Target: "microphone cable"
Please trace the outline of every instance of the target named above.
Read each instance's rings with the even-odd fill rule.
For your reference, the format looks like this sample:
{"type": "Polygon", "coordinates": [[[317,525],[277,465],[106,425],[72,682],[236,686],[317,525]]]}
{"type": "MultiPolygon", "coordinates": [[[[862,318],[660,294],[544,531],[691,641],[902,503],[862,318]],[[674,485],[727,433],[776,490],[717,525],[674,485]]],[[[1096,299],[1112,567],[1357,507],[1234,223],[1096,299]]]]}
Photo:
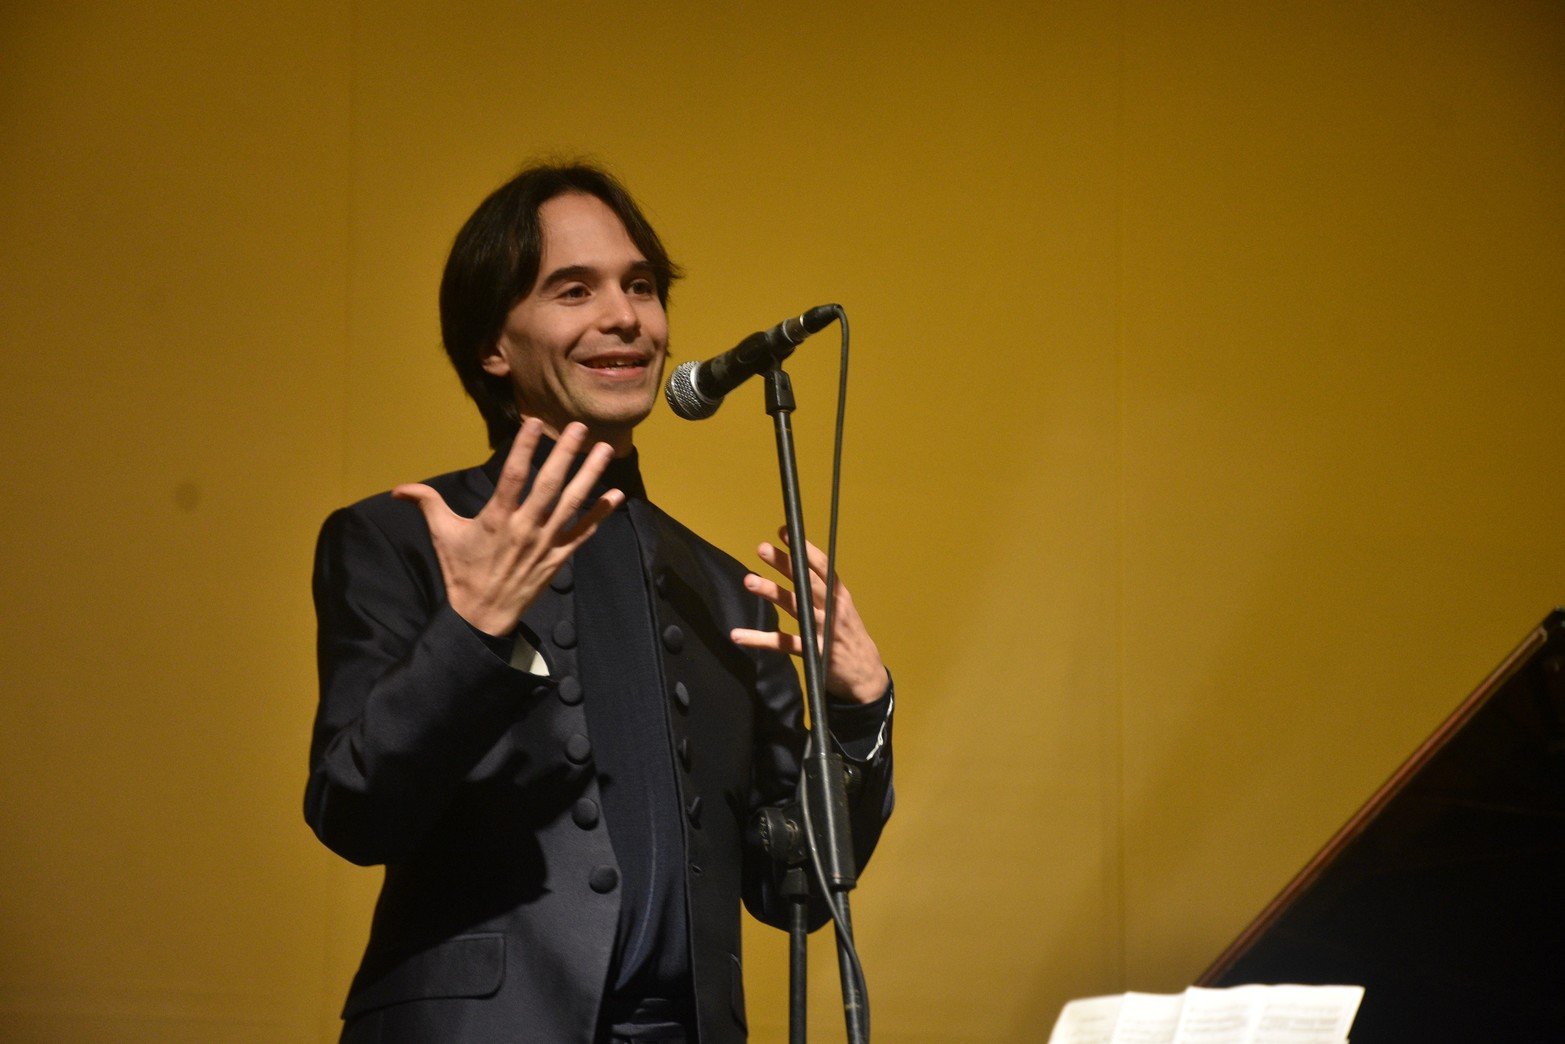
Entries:
{"type": "MultiPolygon", "coordinates": [[[[829,511],[827,560],[821,656],[823,685],[828,676],[831,660],[836,604],[836,563],[842,454],[850,349],[849,325],[845,311],[840,304],[831,306],[841,330],[839,373],[835,419],[829,511]]],[[[829,887],[816,839],[802,764],[795,792],[804,818],[806,846],[815,877],[837,930],[837,936],[854,978],[862,1005],[865,1040],[869,1040],[870,1006],[867,984],[852,932],[839,906],[838,897],[829,887]]],[[[820,723],[813,721],[803,758],[808,759],[821,732],[820,723]]],[[[790,548],[791,553],[808,555],[808,548],[790,548]]],[[[823,706],[828,696],[822,692],[823,706]]]]}

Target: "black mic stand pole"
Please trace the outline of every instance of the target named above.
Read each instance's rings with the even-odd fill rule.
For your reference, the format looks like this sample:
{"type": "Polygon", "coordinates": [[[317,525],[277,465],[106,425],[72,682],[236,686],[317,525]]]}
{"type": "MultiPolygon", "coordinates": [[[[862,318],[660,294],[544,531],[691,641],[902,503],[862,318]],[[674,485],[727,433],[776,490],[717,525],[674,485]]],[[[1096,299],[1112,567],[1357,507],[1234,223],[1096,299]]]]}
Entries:
{"type": "MultiPolygon", "coordinates": [[[[851,958],[852,928],[848,894],[856,883],[842,758],[830,751],[823,668],[817,632],[791,420],[795,404],[791,381],[778,362],[765,373],[765,411],[773,418],[789,544],[805,681],[805,695],[809,718],[805,759],[802,769],[808,818],[826,879],[826,901],[834,908],[839,969],[847,1035],[850,1044],[868,1044],[868,1027],[860,983],[851,958]]],[[[790,969],[790,1039],[802,1042],[804,984],[792,979],[804,975],[802,903],[795,903],[790,923],[802,930],[792,933],[790,969]]]]}

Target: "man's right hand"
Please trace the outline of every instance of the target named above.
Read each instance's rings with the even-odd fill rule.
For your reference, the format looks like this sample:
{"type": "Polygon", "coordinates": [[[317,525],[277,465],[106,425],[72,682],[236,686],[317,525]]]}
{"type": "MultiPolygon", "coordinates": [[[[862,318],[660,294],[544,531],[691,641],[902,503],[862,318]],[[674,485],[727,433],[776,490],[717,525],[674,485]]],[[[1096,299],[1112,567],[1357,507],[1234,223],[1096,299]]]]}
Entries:
{"type": "Polygon", "coordinates": [[[493,495],[475,518],[467,519],[452,511],[437,491],[425,484],[405,484],[391,490],[394,497],[415,502],[426,520],[452,609],[475,628],[495,636],[508,635],[564,562],[594,532],[600,522],[625,499],[621,490],[608,490],[582,514],[592,488],[612,457],[612,449],[602,442],[592,447],[577,474],[566,483],[569,467],[586,442],[586,427],[576,422],[567,426],[537,475],[526,498],[521,500],[543,425],[531,417],[521,427],[502,468],[493,495]]]}

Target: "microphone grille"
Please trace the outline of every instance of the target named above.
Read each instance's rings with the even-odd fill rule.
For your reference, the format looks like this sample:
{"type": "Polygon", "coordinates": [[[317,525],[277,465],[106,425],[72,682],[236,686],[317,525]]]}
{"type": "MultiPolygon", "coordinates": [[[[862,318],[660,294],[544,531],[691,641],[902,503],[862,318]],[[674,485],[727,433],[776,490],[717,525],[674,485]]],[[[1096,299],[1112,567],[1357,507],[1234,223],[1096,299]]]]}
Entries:
{"type": "Polygon", "coordinates": [[[685,420],[700,420],[712,416],[721,404],[721,400],[711,400],[697,390],[694,377],[698,362],[686,361],[678,365],[665,385],[665,396],[673,412],[685,420]]]}

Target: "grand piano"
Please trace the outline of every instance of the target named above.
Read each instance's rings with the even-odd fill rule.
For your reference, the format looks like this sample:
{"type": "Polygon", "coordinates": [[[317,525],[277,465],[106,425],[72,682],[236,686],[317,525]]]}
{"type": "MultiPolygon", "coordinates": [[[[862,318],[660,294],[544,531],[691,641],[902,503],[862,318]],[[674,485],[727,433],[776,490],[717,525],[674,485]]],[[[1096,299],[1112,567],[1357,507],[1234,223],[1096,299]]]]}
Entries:
{"type": "Polygon", "coordinates": [[[1553,611],[1406,761],[1204,973],[1198,984],[1217,987],[1246,983],[1361,984],[1367,991],[1352,1033],[1353,1044],[1560,1044],[1565,1041],[1565,609],[1553,611]]]}

